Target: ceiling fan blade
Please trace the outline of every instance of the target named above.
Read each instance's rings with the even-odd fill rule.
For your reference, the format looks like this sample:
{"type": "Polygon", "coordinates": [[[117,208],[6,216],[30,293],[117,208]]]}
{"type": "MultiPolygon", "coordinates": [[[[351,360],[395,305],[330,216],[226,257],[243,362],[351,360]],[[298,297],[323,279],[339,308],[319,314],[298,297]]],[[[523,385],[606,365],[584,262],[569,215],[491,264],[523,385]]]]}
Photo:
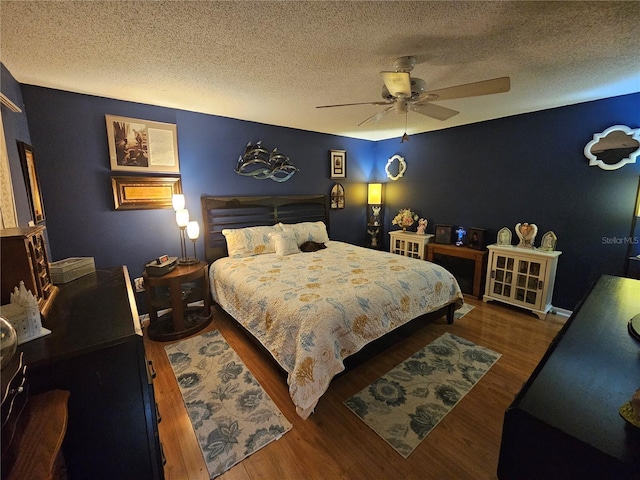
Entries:
{"type": "Polygon", "coordinates": [[[426,103],[424,104],[416,104],[410,105],[410,111],[411,110],[429,117],[444,121],[458,114],[459,112],[442,106],[430,103],[426,103]]]}
{"type": "Polygon", "coordinates": [[[389,105],[393,103],[391,102],[384,102],[380,101],[378,102],[365,102],[357,103],[341,104],[329,105],[317,106],[314,108],[324,108],[341,107],[345,106],[364,105],[389,105]]]}
{"type": "Polygon", "coordinates": [[[508,92],[510,89],[510,77],[501,77],[493,79],[482,81],[445,88],[437,90],[433,90],[422,93],[416,103],[454,99],[492,94],[508,92]]]}
{"type": "Polygon", "coordinates": [[[380,119],[386,114],[394,109],[394,105],[391,105],[390,107],[369,117],[357,125],[361,126],[371,122],[376,121],[380,119]]]}
{"type": "Polygon", "coordinates": [[[380,73],[385,85],[390,94],[396,97],[411,97],[411,87],[410,74],[406,72],[396,72],[384,71],[380,73]]]}

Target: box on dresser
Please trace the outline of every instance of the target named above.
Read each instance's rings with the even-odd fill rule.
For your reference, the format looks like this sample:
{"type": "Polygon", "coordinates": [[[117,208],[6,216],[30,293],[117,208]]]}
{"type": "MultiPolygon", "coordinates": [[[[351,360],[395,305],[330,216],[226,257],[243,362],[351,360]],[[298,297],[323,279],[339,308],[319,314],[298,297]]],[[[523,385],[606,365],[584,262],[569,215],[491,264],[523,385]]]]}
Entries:
{"type": "Polygon", "coordinates": [[[95,271],[95,263],[93,257],[71,257],[59,261],[50,263],[50,269],[52,281],[55,284],[64,284],[95,271]]]}

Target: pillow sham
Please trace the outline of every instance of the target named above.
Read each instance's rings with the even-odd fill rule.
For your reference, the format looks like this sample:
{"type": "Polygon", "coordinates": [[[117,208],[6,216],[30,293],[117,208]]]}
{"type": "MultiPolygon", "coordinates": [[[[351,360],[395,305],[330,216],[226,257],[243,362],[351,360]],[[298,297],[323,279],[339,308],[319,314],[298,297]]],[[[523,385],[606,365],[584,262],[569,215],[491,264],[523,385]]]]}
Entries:
{"type": "Polygon", "coordinates": [[[275,253],[279,256],[285,256],[300,253],[300,249],[298,248],[297,239],[295,233],[291,231],[282,231],[278,232],[273,232],[269,234],[270,237],[274,245],[275,253]]]}
{"type": "Polygon", "coordinates": [[[277,224],[272,226],[263,226],[249,227],[237,229],[223,229],[222,233],[225,237],[227,245],[227,250],[230,257],[238,258],[276,252],[274,246],[269,236],[270,233],[282,231],[282,228],[277,224]]]}
{"type": "Polygon", "coordinates": [[[298,245],[299,246],[308,241],[312,241],[318,243],[325,243],[329,241],[329,239],[325,224],[321,221],[315,222],[304,222],[293,224],[279,224],[284,231],[292,231],[295,233],[298,245]]]}

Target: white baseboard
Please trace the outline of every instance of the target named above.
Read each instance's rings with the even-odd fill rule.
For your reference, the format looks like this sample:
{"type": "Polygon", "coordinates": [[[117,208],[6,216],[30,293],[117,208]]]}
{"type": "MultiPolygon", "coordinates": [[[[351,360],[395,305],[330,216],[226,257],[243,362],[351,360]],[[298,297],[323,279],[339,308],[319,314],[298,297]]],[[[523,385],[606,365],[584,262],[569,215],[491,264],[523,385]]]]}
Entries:
{"type": "Polygon", "coordinates": [[[569,310],[564,309],[557,307],[552,306],[548,313],[551,313],[556,314],[562,316],[569,317],[571,316],[573,312],[569,310]]]}

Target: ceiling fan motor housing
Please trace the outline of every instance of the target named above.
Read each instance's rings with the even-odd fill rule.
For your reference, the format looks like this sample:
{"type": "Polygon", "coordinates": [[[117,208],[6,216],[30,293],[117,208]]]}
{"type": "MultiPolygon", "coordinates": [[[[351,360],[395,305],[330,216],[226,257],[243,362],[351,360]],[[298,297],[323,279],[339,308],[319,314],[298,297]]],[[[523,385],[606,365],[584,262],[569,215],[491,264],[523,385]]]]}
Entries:
{"type": "MultiPolygon", "coordinates": [[[[414,100],[418,98],[426,89],[426,84],[424,80],[417,78],[412,77],[410,80],[411,88],[411,96],[408,100],[414,100]]],[[[387,101],[393,101],[395,98],[389,91],[385,85],[383,85],[382,94],[382,98],[387,101]]]]}

